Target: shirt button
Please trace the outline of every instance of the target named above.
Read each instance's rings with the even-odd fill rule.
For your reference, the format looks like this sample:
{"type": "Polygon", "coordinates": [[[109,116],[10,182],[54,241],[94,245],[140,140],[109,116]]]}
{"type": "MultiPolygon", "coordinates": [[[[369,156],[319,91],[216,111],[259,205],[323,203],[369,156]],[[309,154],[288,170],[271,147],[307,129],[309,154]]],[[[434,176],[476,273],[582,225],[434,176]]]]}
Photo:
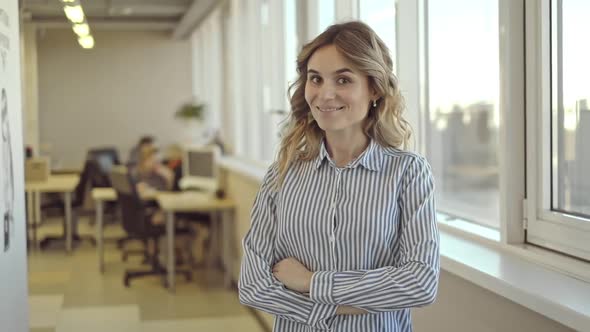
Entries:
{"type": "Polygon", "coordinates": [[[330,235],[329,240],[330,242],[334,242],[335,240],[335,236],[334,235],[330,235]]]}

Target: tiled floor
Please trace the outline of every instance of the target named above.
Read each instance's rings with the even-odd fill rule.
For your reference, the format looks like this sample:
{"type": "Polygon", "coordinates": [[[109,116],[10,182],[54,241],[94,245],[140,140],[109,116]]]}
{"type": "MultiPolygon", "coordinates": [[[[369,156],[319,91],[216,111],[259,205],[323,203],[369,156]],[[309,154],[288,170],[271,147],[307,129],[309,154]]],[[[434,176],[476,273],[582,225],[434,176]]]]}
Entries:
{"type": "MultiPolygon", "coordinates": [[[[107,242],[105,249],[106,272],[102,275],[98,271],[96,248],[84,241],[71,255],[66,255],[63,249],[51,248],[41,252],[33,250],[29,255],[29,299],[31,332],[104,332],[150,332],[154,331],[179,332],[214,331],[263,331],[260,325],[246,308],[239,304],[236,291],[223,288],[222,274],[218,271],[201,268],[193,271],[193,281],[187,283],[181,276],[177,280],[176,294],[171,294],[162,286],[160,278],[154,276],[133,280],[130,288],[125,288],[122,281],[123,271],[128,268],[148,268],[140,263],[141,257],[131,257],[127,263],[122,262],[120,253],[113,242],[107,242]]],[[[39,228],[39,238],[51,233],[60,235],[61,229],[60,223],[51,223],[39,228]]],[[[124,235],[118,225],[106,227],[105,237],[114,237],[124,235]]],[[[93,229],[82,219],[79,229],[81,234],[93,234],[93,229]]]]}

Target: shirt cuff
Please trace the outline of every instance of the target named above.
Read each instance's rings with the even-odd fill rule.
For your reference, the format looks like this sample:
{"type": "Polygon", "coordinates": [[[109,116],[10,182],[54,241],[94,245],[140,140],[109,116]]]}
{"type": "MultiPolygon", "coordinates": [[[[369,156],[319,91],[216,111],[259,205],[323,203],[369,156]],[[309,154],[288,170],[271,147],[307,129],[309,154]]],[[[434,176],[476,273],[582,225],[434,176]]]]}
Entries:
{"type": "Polygon", "coordinates": [[[333,281],[334,271],[318,271],[313,274],[310,284],[310,290],[309,294],[310,298],[313,302],[325,304],[334,304],[333,293],[333,281]]]}

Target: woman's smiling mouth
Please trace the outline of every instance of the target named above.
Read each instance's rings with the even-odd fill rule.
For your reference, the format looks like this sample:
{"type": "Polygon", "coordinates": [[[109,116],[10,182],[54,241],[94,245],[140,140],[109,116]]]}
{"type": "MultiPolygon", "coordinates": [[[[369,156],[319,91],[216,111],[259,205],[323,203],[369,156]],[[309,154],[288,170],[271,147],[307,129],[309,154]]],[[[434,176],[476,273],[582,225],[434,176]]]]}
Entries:
{"type": "Polygon", "coordinates": [[[343,107],[345,106],[337,107],[322,107],[316,106],[317,110],[319,110],[321,112],[332,112],[339,111],[345,108],[343,107]]]}

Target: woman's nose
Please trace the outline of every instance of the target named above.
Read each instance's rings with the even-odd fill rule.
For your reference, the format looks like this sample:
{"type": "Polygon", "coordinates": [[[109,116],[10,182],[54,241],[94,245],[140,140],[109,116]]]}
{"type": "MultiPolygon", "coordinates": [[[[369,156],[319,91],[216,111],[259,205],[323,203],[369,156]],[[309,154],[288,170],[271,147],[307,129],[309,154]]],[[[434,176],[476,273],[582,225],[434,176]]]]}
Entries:
{"type": "Polygon", "coordinates": [[[334,87],[330,84],[323,84],[320,89],[319,93],[320,99],[325,100],[330,100],[335,98],[335,91],[334,87]]]}

